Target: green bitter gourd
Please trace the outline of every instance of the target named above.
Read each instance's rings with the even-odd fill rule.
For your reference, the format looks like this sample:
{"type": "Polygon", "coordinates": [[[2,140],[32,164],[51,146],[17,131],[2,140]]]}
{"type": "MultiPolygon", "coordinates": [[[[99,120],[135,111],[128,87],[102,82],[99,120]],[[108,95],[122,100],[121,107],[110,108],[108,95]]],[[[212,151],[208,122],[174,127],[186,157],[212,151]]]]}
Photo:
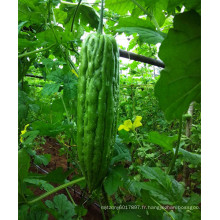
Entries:
{"type": "Polygon", "coordinates": [[[107,172],[110,158],[111,149],[114,144],[117,130],[117,118],[119,95],[119,50],[115,39],[109,35],[103,35],[99,33],[92,33],[94,34],[89,34],[83,43],[81,51],[81,65],[79,71],[77,110],[77,149],[80,166],[90,191],[96,188],[101,183],[107,172]]]}

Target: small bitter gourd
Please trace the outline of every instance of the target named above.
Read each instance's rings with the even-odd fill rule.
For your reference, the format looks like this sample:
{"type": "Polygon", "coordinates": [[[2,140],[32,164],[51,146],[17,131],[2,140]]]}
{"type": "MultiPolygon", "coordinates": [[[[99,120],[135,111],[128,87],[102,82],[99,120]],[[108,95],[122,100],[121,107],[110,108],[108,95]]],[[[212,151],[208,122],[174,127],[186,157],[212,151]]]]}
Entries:
{"type": "Polygon", "coordinates": [[[111,149],[114,144],[117,130],[117,118],[119,95],[119,50],[115,39],[109,35],[104,35],[97,33],[89,34],[83,43],[80,54],[81,56],[81,65],[79,69],[78,91],[77,110],[77,149],[80,166],[90,191],[96,188],[101,183],[107,172],[110,159],[110,155],[111,149]]]}

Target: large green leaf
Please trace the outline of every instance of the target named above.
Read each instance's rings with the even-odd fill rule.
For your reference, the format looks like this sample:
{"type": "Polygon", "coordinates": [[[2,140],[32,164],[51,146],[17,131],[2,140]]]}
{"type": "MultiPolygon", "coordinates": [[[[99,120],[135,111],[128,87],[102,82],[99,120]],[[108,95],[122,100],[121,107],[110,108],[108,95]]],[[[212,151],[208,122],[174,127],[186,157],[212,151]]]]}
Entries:
{"type": "Polygon", "coordinates": [[[105,3],[105,7],[121,15],[126,15],[129,10],[130,12],[135,8],[135,4],[131,1],[125,0],[106,0],[105,3]]]}
{"type": "Polygon", "coordinates": [[[23,139],[23,144],[26,145],[33,143],[33,142],[38,135],[39,133],[39,131],[29,131],[25,133],[22,135],[22,137],[24,140],[23,139]]]}
{"type": "Polygon", "coordinates": [[[55,136],[69,127],[68,125],[63,125],[59,122],[51,124],[52,123],[47,123],[43,121],[36,121],[31,124],[33,128],[33,130],[35,130],[39,131],[39,135],[42,136],[46,136],[55,137],[55,136]]]}
{"type": "Polygon", "coordinates": [[[49,163],[51,159],[51,155],[49,154],[44,154],[42,155],[35,155],[34,158],[34,163],[38,165],[44,164],[42,165],[47,166],[49,163]]]}
{"type": "Polygon", "coordinates": [[[53,93],[57,93],[60,87],[60,84],[58,83],[54,83],[50,84],[45,84],[42,91],[42,95],[45,96],[49,96],[55,94],[53,93]]]}
{"type": "Polygon", "coordinates": [[[117,26],[116,26],[117,28],[128,27],[142,27],[146,28],[155,29],[154,25],[152,23],[149,19],[145,20],[147,19],[135,18],[130,16],[128,17],[121,17],[119,18],[119,22],[117,26]]]}
{"type": "Polygon", "coordinates": [[[122,186],[123,182],[122,180],[126,178],[127,176],[127,172],[125,168],[121,167],[113,167],[115,168],[111,170],[108,175],[104,182],[104,188],[108,195],[113,195],[117,190],[119,186],[122,186]]]}
{"type": "Polygon", "coordinates": [[[22,181],[26,176],[27,178],[29,168],[30,166],[30,157],[26,151],[25,149],[22,149],[18,151],[18,172],[19,180],[21,180],[22,181]]]}
{"type": "Polygon", "coordinates": [[[181,148],[179,150],[179,154],[182,154],[184,159],[185,160],[190,163],[196,165],[200,164],[201,162],[201,155],[194,153],[192,153],[188,151],[181,148]]]}
{"type": "Polygon", "coordinates": [[[180,183],[176,181],[173,177],[168,175],[158,167],[151,167],[141,166],[138,168],[140,168],[142,175],[146,178],[152,180],[149,182],[142,183],[141,187],[146,190],[149,190],[151,195],[158,199],[160,202],[168,204],[177,204],[180,200],[181,202],[184,191],[184,186],[180,183]]]}
{"type": "Polygon", "coordinates": [[[18,3],[18,17],[19,21],[29,21],[36,24],[38,23],[40,24],[44,23],[48,13],[47,10],[47,5],[45,1],[33,0],[30,1],[26,0],[19,0],[18,3]]]}
{"type": "Polygon", "coordinates": [[[113,164],[124,160],[131,161],[131,155],[129,149],[123,144],[121,139],[117,136],[116,139],[114,146],[114,154],[111,160],[111,165],[113,165],[113,164]]]}
{"type": "Polygon", "coordinates": [[[71,169],[65,172],[62,167],[58,167],[57,169],[52,171],[46,175],[44,175],[43,180],[47,181],[48,182],[59,184],[63,184],[65,180],[70,174],[71,173],[74,171],[72,170],[71,169]]]}
{"type": "Polygon", "coordinates": [[[161,73],[160,78],[156,84],[155,89],[155,94],[159,101],[160,106],[164,112],[167,120],[170,120],[180,118],[186,111],[192,101],[200,102],[201,94],[201,26],[200,15],[193,11],[188,12],[177,15],[174,19],[174,28],[169,30],[167,37],[163,42],[160,48],[159,56],[164,62],[166,67],[161,73]]]}
{"type": "Polygon", "coordinates": [[[75,208],[75,207],[67,198],[64,194],[62,194],[54,196],[53,201],[48,200],[44,203],[51,209],[56,209],[59,215],[59,219],[62,219],[69,220],[73,219],[73,216],[76,215],[75,208]]]}
{"type": "Polygon", "coordinates": [[[35,185],[46,191],[50,191],[51,190],[55,188],[50,184],[47,182],[43,180],[37,179],[26,178],[25,177],[24,182],[35,185]]]}
{"type": "MultiPolygon", "coordinates": [[[[77,15],[75,18],[74,24],[76,25],[78,20],[80,19],[80,24],[84,24],[85,25],[89,24],[92,28],[96,28],[98,27],[99,19],[99,14],[90,6],[86,4],[81,4],[79,7],[77,14],[77,15]]],[[[65,18],[64,22],[66,25],[69,21],[70,22],[72,23],[72,19],[76,9],[78,3],[70,5],[61,4],[60,10],[62,10],[65,12],[67,12],[66,19],[64,14],[61,15],[63,20],[65,18]]]]}
{"type": "Polygon", "coordinates": [[[138,33],[140,38],[140,41],[143,42],[151,44],[154,44],[161,43],[164,39],[166,35],[166,34],[163,33],[159,31],[155,31],[151,29],[142,27],[125,27],[123,28],[118,29],[115,31],[121,32],[125,32],[129,34],[138,33]]]}
{"type": "Polygon", "coordinates": [[[168,150],[172,151],[173,149],[173,145],[176,140],[177,142],[178,137],[177,135],[173,136],[168,136],[164,134],[161,134],[155,131],[153,131],[149,133],[148,140],[151,143],[153,143],[158,145],[162,147],[165,151],[170,151],[168,150]]]}

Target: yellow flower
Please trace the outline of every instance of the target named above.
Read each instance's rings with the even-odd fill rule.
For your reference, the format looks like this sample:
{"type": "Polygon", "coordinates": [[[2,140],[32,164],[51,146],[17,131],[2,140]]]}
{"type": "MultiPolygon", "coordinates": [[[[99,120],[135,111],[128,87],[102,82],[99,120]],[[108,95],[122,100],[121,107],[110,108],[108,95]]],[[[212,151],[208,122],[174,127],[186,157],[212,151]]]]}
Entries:
{"type": "Polygon", "coordinates": [[[136,116],[135,120],[132,126],[133,128],[133,130],[138,127],[142,126],[142,123],[140,122],[142,119],[142,117],[140,116],[136,116]]]}
{"type": "Polygon", "coordinates": [[[21,144],[23,141],[23,137],[21,136],[27,132],[27,130],[26,130],[29,125],[28,123],[27,126],[26,124],[24,130],[21,131],[20,140],[21,144]]]}
{"type": "Polygon", "coordinates": [[[129,120],[125,120],[123,125],[120,125],[118,129],[119,131],[123,129],[127,131],[130,131],[128,130],[132,129],[132,123],[130,119],[129,120]]]}
{"type": "Polygon", "coordinates": [[[140,116],[136,116],[135,120],[133,124],[132,123],[130,119],[129,120],[125,120],[124,123],[125,124],[121,124],[118,129],[118,131],[122,130],[123,129],[127,131],[133,130],[134,132],[135,128],[142,126],[142,123],[140,122],[142,119],[142,117],[140,116]]]}

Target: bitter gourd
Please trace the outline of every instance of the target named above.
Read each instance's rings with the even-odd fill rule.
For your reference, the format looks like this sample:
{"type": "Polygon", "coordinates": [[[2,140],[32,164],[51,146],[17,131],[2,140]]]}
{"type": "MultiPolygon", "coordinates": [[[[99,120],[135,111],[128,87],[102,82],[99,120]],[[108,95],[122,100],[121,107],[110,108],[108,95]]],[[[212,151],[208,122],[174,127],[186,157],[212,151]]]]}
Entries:
{"type": "Polygon", "coordinates": [[[97,33],[92,33],[86,38],[82,46],[80,54],[81,56],[81,65],[79,69],[78,91],[77,110],[77,149],[80,166],[90,191],[96,188],[101,182],[107,173],[110,157],[110,152],[115,140],[117,127],[117,118],[119,95],[119,53],[116,41],[111,35],[104,35],[97,33]]]}

